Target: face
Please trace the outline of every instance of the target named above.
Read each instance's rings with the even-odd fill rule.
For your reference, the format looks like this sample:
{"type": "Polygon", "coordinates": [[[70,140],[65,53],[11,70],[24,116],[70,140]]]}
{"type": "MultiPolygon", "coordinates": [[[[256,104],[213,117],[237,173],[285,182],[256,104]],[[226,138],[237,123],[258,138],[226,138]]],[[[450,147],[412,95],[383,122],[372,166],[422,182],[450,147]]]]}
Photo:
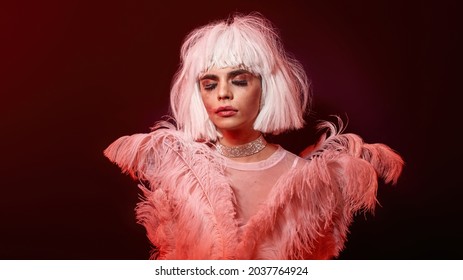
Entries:
{"type": "Polygon", "coordinates": [[[241,68],[236,68],[229,67],[225,68],[212,68],[201,76],[199,80],[199,85],[202,99],[210,119],[220,132],[231,131],[241,131],[239,132],[253,131],[253,124],[259,112],[261,96],[261,82],[260,78],[249,72],[241,68]]]}

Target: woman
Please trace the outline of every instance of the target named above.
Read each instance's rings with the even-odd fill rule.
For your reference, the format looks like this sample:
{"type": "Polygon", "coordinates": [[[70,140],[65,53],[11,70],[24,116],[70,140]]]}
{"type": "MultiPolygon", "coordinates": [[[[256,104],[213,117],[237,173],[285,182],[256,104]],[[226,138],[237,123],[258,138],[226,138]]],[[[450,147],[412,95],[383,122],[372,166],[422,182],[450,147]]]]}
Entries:
{"type": "Polygon", "coordinates": [[[176,127],[167,122],[159,122],[150,134],[138,134],[119,138],[105,150],[105,155],[140,182],[144,197],[136,209],[138,221],[146,227],[148,237],[154,246],[151,258],[156,259],[329,259],[337,256],[342,249],[354,213],[363,210],[374,210],[378,176],[394,184],[402,170],[403,160],[388,147],[382,144],[364,144],[359,136],[351,134],[339,134],[333,124],[326,122],[319,126],[327,131],[314,149],[306,149],[303,158],[284,150],[281,146],[265,142],[264,134],[275,134],[302,127],[310,101],[308,81],[302,66],[286,54],[272,24],[258,14],[244,16],[236,15],[228,20],[215,22],[194,30],[186,38],[181,50],[181,65],[174,79],[171,91],[171,107],[176,127]]]}

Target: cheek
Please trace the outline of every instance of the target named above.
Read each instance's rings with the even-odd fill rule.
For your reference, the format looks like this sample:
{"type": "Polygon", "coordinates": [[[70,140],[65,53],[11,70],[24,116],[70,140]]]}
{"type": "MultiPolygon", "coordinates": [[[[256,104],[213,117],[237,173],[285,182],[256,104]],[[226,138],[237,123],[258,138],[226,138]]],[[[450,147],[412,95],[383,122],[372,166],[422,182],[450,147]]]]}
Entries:
{"type": "Polygon", "coordinates": [[[261,90],[259,89],[253,93],[252,98],[249,103],[250,104],[252,104],[252,108],[251,109],[255,112],[255,116],[257,116],[260,111],[261,98],[262,98],[261,94],[261,90]]]}
{"type": "Polygon", "coordinates": [[[213,109],[213,106],[211,101],[210,98],[205,97],[202,93],[201,97],[205,108],[208,114],[210,115],[213,109]]]}

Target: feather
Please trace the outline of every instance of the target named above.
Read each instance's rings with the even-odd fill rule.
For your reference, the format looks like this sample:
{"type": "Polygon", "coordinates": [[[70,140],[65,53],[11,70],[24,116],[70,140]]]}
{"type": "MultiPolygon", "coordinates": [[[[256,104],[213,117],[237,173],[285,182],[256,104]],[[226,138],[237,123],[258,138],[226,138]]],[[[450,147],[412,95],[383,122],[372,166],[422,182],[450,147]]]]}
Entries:
{"type": "Polygon", "coordinates": [[[227,175],[225,162],[208,145],[185,140],[182,133],[166,122],[159,123],[151,133],[120,137],[105,150],[105,155],[120,166],[122,170],[141,181],[142,200],[136,207],[138,221],[146,227],[148,237],[155,247],[150,258],[167,259],[325,259],[336,257],[343,248],[353,216],[357,211],[373,211],[376,204],[376,196],[379,176],[387,182],[396,183],[403,166],[403,159],[385,144],[367,144],[356,134],[340,134],[343,130],[342,121],[337,124],[323,122],[319,127],[327,131],[315,145],[304,154],[305,160],[286,152],[286,156],[294,159],[294,164],[283,173],[271,190],[264,204],[249,220],[245,226],[239,229],[236,214],[237,203],[227,175]]]}
{"type": "Polygon", "coordinates": [[[378,177],[383,178],[387,183],[391,182],[395,183],[402,170],[403,162],[402,158],[386,145],[380,144],[365,144],[359,136],[354,134],[339,134],[344,129],[341,121],[337,127],[334,123],[324,122],[319,127],[329,130],[311,150],[306,149],[305,154],[309,161],[292,170],[286,174],[277,182],[269,196],[268,202],[249,222],[238,251],[243,252],[247,251],[254,252],[254,256],[249,254],[245,258],[274,259],[327,259],[336,257],[343,248],[355,213],[359,211],[373,211],[377,202],[376,198],[378,185],[378,177]],[[278,249],[272,244],[278,244],[278,249]]]}
{"type": "Polygon", "coordinates": [[[161,123],[150,134],[137,134],[119,138],[105,150],[105,155],[120,166],[123,171],[138,179],[148,182],[150,189],[142,188],[144,200],[137,205],[137,213],[139,221],[146,226],[148,236],[155,246],[159,247],[159,258],[190,259],[222,259],[233,258],[237,232],[237,224],[234,219],[235,215],[234,198],[230,185],[224,174],[224,167],[207,145],[185,140],[180,132],[175,130],[169,124],[161,123]],[[197,244],[194,250],[190,250],[192,244],[197,244]]]}
{"type": "Polygon", "coordinates": [[[386,145],[382,144],[366,144],[358,135],[350,133],[340,134],[344,131],[345,127],[341,119],[337,117],[337,125],[329,121],[321,122],[317,127],[318,129],[327,131],[321,138],[321,140],[317,142],[316,147],[312,148],[310,152],[304,152],[301,156],[308,159],[318,156],[322,153],[327,150],[342,152],[346,153],[356,158],[359,158],[364,160],[371,164],[379,176],[387,183],[397,184],[397,180],[401,173],[404,165],[404,161],[396,152],[386,145]]]}

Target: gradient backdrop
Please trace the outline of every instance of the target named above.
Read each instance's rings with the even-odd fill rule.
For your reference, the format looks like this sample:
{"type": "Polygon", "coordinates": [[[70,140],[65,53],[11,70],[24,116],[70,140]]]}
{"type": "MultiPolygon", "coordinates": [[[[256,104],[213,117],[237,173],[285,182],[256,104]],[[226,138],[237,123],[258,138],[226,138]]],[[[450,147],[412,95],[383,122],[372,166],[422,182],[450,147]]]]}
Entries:
{"type": "Polygon", "coordinates": [[[276,137],[284,147],[296,153],[313,142],[312,120],[329,118],[332,113],[349,118],[348,132],[358,133],[368,142],[384,142],[402,154],[406,162],[404,173],[395,187],[381,185],[378,195],[380,205],[375,213],[357,216],[341,259],[463,259],[461,219],[462,206],[461,145],[457,135],[461,128],[456,124],[462,108],[453,98],[461,94],[460,75],[456,62],[457,22],[456,1],[403,3],[399,1],[310,1],[194,1],[181,5],[179,1],[131,0],[95,1],[88,0],[46,1],[11,1],[0,4],[0,259],[144,259],[148,257],[149,246],[142,227],[136,224],[133,210],[138,198],[137,184],[102,156],[103,149],[119,136],[140,132],[148,132],[151,125],[168,111],[168,96],[171,79],[179,63],[178,54],[182,40],[189,31],[212,20],[225,18],[232,12],[259,11],[278,26],[287,49],[302,62],[312,81],[314,96],[313,110],[307,130],[276,137]]]}

